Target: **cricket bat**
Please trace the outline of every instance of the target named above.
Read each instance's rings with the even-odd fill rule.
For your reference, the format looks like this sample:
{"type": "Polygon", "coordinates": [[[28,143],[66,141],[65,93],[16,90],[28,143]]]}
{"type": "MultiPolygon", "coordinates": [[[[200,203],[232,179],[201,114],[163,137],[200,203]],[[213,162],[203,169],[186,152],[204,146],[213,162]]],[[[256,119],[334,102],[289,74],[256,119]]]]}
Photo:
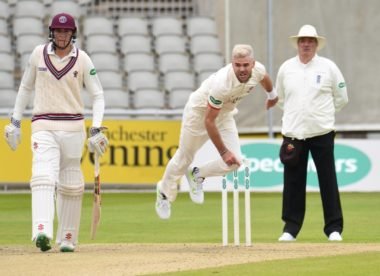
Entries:
{"type": "Polygon", "coordinates": [[[101,214],[101,204],[100,183],[100,174],[99,155],[96,153],[94,153],[94,197],[92,213],[91,235],[91,239],[95,239],[97,228],[100,222],[101,214]]]}

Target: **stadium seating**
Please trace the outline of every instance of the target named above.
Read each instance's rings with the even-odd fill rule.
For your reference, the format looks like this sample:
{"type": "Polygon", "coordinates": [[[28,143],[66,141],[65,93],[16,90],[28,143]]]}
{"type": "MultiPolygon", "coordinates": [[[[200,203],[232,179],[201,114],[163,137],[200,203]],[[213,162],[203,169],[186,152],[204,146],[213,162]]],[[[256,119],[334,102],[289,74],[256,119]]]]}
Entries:
{"type": "Polygon", "coordinates": [[[65,1],[56,0],[51,3],[51,5],[50,14],[54,16],[56,14],[64,12],[69,14],[72,15],[77,21],[81,16],[81,9],[79,3],[76,1],[65,0],[65,1]]]}
{"type": "Polygon", "coordinates": [[[127,82],[127,86],[130,91],[133,92],[137,91],[139,89],[147,89],[145,88],[154,89],[160,89],[159,80],[158,74],[154,72],[150,71],[133,71],[128,74],[127,82]]]}
{"type": "Polygon", "coordinates": [[[156,108],[160,109],[164,108],[165,104],[164,95],[161,90],[152,88],[139,88],[141,89],[137,89],[134,93],[134,107],[137,108],[156,108]]]}
{"type": "Polygon", "coordinates": [[[159,71],[163,74],[173,70],[179,70],[186,71],[191,69],[189,58],[188,54],[183,53],[169,52],[170,53],[165,53],[159,56],[158,59],[159,67],[159,71]]]}
{"type": "Polygon", "coordinates": [[[121,72],[119,71],[98,71],[98,75],[102,85],[103,89],[123,89],[123,76],[121,72]]]}
{"type": "Polygon", "coordinates": [[[86,40],[85,48],[87,53],[91,54],[99,52],[116,53],[117,53],[117,37],[113,35],[99,34],[94,34],[87,37],[86,40]]]}
{"type": "Polygon", "coordinates": [[[20,35],[25,34],[31,34],[42,35],[46,36],[46,31],[48,30],[44,27],[43,22],[41,19],[33,17],[15,17],[13,20],[13,34],[16,38],[20,35]]]}
{"type": "Polygon", "coordinates": [[[10,114],[10,113],[12,110],[15,103],[16,98],[17,94],[13,89],[0,89],[0,112],[4,114],[10,114]]]}
{"type": "Polygon", "coordinates": [[[135,91],[133,101],[136,112],[135,114],[137,118],[142,119],[154,119],[158,117],[159,112],[165,108],[165,95],[162,91],[158,89],[147,88],[143,88],[135,91]]]}
{"type": "Polygon", "coordinates": [[[220,54],[216,53],[199,53],[194,56],[194,61],[193,59],[194,65],[194,71],[199,74],[203,71],[216,71],[220,69],[220,68],[224,66],[224,62],[223,58],[220,54]]]}
{"type": "MultiPolygon", "coordinates": [[[[150,90],[162,92],[157,95],[159,109],[181,109],[190,93],[196,89],[197,83],[223,62],[216,32],[216,23],[211,17],[195,16],[193,12],[193,5],[183,1],[174,1],[170,3],[154,4],[162,7],[158,10],[143,1],[128,1],[128,8],[110,10],[112,6],[123,6],[124,1],[110,1],[107,5],[101,2],[86,0],[70,0],[66,1],[56,0],[0,0],[0,58],[2,62],[0,66],[0,80],[2,89],[16,89],[34,46],[48,42],[48,26],[51,21],[52,16],[60,12],[66,12],[74,16],[78,29],[76,46],[89,54],[97,70],[103,87],[109,94],[105,95],[108,108],[119,111],[135,108],[134,99],[137,94],[137,107],[144,98],[141,91],[150,90]],[[147,7],[138,11],[136,5],[144,5],[147,7]],[[214,56],[201,56],[206,51],[214,56]],[[115,101],[119,97],[125,100],[115,101]],[[164,13],[170,9],[171,13],[164,13]]],[[[91,108],[92,101],[88,102],[88,97],[83,96],[86,108],[91,108]]],[[[139,106],[144,109],[149,107],[139,106]]]]}
{"type": "Polygon", "coordinates": [[[10,12],[9,5],[6,1],[0,1],[0,19],[7,20],[11,14],[10,12]]]}
{"type": "Polygon", "coordinates": [[[16,53],[20,55],[22,55],[25,53],[33,51],[34,48],[38,45],[47,43],[48,41],[47,37],[45,36],[34,34],[22,34],[17,37],[16,46],[16,53]]]}
{"type": "Polygon", "coordinates": [[[157,37],[157,36],[170,34],[179,35],[183,35],[183,31],[182,24],[181,20],[175,17],[157,17],[153,19],[152,20],[152,32],[153,36],[157,37]]]}
{"type": "Polygon", "coordinates": [[[123,17],[118,20],[117,24],[118,28],[118,32],[117,33],[119,37],[123,37],[125,35],[149,35],[148,22],[144,18],[138,17],[123,17]]]}
{"type": "MultiPolygon", "coordinates": [[[[85,17],[82,24],[83,26],[83,35],[86,37],[93,35],[107,35],[112,36],[114,35],[113,22],[109,19],[103,16],[93,16],[91,17],[85,17]]],[[[103,44],[106,45],[108,44],[103,44]]]]}
{"type": "Polygon", "coordinates": [[[2,52],[11,53],[12,51],[11,38],[9,36],[0,34],[0,52],[2,52]]]}
{"type": "Polygon", "coordinates": [[[155,40],[154,47],[155,52],[159,55],[170,52],[174,52],[185,53],[186,51],[186,42],[184,36],[176,35],[160,35],[162,36],[158,36],[155,40]]]}
{"type": "Polygon", "coordinates": [[[213,18],[209,17],[191,17],[187,19],[186,28],[186,34],[190,37],[192,37],[198,35],[206,35],[217,36],[217,32],[215,20],[213,18]]]}
{"type": "Polygon", "coordinates": [[[190,41],[190,52],[194,55],[201,53],[207,52],[208,53],[221,53],[220,44],[218,37],[210,35],[199,35],[192,37],[190,41]]]}
{"type": "Polygon", "coordinates": [[[193,90],[184,88],[178,88],[172,90],[169,95],[169,100],[168,102],[169,108],[174,109],[183,109],[188,100],[189,97],[193,90]]]}
{"type": "Polygon", "coordinates": [[[44,5],[41,1],[35,0],[24,0],[20,1],[17,1],[15,8],[15,12],[14,13],[15,17],[34,17],[40,20],[44,20],[46,13],[46,9],[44,5]]]}
{"type": "Polygon", "coordinates": [[[12,72],[2,71],[0,71],[0,89],[14,89],[15,85],[14,77],[12,72]]]}
{"type": "Polygon", "coordinates": [[[125,110],[129,108],[130,101],[129,100],[129,94],[122,90],[114,89],[109,89],[104,91],[104,97],[105,99],[106,111],[104,112],[108,112],[111,108],[113,112],[118,110],[121,111],[125,110]]]}
{"type": "Polygon", "coordinates": [[[1,53],[0,51],[0,71],[14,72],[15,64],[14,59],[15,61],[13,54],[9,53],[1,53]]]}
{"type": "Polygon", "coordinates": [[[151,40],[150,36],[146,35],[142,35],[136,34],[138,35],[125,35],[121,38],[120,47],[120,52],[123,54],[128,54],[134,52],[143,52],[150,53],[152,52],[151,45],[151,40]]]}
{"type": "Polygon", "coordinates": [[[10,35],[9,34],[8,29],[8,24],[6,19],[2,18],[0,18],[0,34],[6,36],[10,35]]]}
{"type": "Polygon", "coordinates": [[[123,68],[126,73],[129,73],[133,71],[155,71],[155,62],[154,57],[151,53],[139,52],[135,52],[125,55],[123,64],[123,68]]]}
{"type": "Polygon", "coordinates": [[[96,68],[101,69],[99,70],[114,71],[118,71],[120,68],[120,60],[118,55],[114,53],[100,52],[96,52],[92,54],[91,55],[91,59],[96,68]]]}
{"type": "Polygon", "coordinates": [[[180,88],[185,89],[194,90],[195,86],[195,78],[193,72],[189,71],[170,71],[165,74],[164,85],[165,90],[169,92],[170,94],[174,89],[178,89],[180,88]]]}

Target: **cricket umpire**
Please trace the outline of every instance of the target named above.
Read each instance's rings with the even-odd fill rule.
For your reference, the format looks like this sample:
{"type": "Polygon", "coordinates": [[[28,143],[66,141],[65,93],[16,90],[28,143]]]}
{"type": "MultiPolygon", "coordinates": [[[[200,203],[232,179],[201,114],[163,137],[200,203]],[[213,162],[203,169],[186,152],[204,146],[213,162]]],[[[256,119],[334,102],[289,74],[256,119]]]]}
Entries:
{"type": "Polygon", "coordinates": [[[310,25],[305,25],[300,28],[298,35],[290,37],[291,44],[298,50],[298,55],[285,61],[280,67],[277,75],[276,86],[279,98],[278,106],[283,109],[282,128],[283,142],[280,153],[281,160],[284,164],[284,177],[282,219],[285,223],[282,234],[278,241],[294,241],[301,229],[305,217],[306,188],[308,157],[310,152],[316,167],[323,208],[324,222],[324,232],[330,241],[342,241],[343,217],[339,193],[334,159],[335,113],[339,111],[347,104],[348,100],[345,81],[342,74],[334,62],[326,58],[317,55],[317,51],[323,48],[325,44],[325,38],[318,35],[316,29],[310,25]]]}

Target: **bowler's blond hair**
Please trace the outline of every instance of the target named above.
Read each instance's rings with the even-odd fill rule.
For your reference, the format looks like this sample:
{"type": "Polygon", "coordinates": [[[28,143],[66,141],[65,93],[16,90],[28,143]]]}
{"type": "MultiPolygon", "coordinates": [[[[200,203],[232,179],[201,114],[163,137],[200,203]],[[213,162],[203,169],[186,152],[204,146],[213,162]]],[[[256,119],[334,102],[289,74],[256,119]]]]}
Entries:
{"type": "Polygon", "coordinates": [[[244,44],[238,44],[236,45],[235,45],[232,51],[232,58],[243,58],[248,56],[249,57],[253,59],[254,59],[254,53],[253,49],[250,45],[244,44]]]}

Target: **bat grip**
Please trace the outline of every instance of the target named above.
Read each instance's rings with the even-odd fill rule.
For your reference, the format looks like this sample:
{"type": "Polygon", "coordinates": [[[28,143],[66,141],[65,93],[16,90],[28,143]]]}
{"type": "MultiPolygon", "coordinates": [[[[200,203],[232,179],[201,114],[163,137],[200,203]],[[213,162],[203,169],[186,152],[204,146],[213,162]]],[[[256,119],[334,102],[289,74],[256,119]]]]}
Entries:
{"type": "Polygon", "coordinates": [[[99,160],[100,158],[99,154],[95,152],[94,155],[94,169],[95,177],[99,176],[100,167],[99,160]]]}
{"type": "Polygon", "coordinates": [[[99,161],[100,157],[95,151],[94,156],[94,180],[95,178],[94,187],[94,193],[97,195],[101,194],[100,193],[100,163],[99,161]]]}

